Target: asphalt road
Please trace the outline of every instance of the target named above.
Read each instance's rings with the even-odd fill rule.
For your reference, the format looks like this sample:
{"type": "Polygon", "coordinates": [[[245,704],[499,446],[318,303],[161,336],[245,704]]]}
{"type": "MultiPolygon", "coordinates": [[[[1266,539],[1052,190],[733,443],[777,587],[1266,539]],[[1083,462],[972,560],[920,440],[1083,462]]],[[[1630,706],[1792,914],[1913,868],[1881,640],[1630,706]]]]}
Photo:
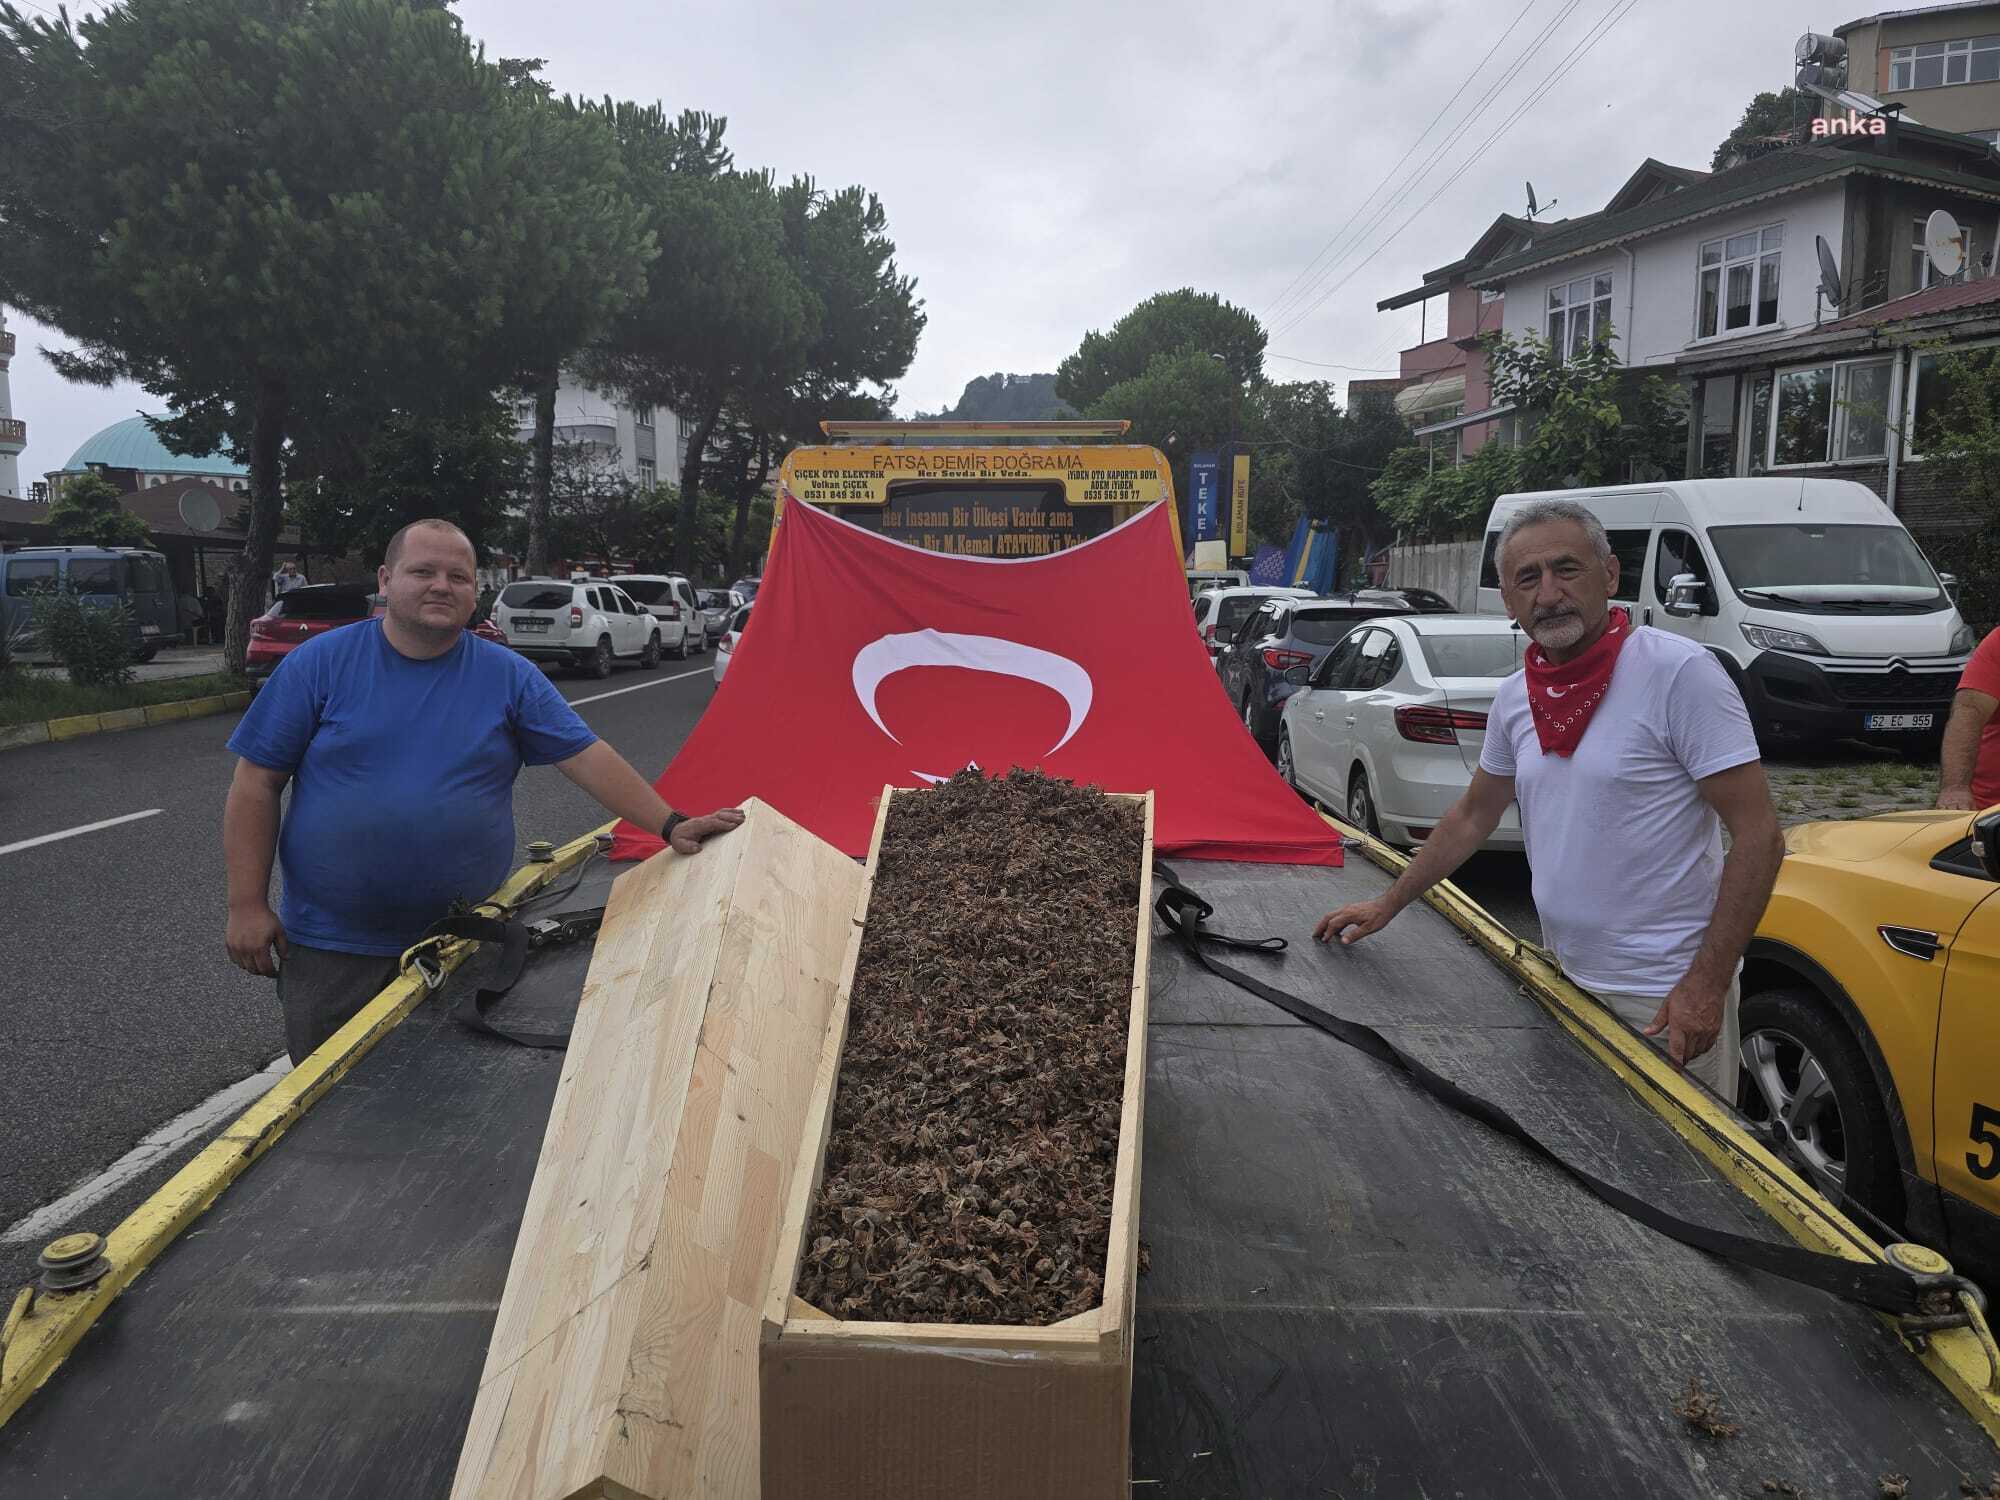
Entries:
{"type": "MultiPolygon", "coordinates": [[[[273,983],[234,968],[223,947],[227,889],[220,846],[220,815],[235,762],[224,746],[239,716],[224,716],[7,751],[0,759],[0,848],[95,822],[149,812],[133,821],[0,855],[0,1174],[0,1233],[115,1162],[159,1126],[270,1064],[285,1050],[273,983]]],[[[707,655],[646,671],[622,666],[603,682],[563,673],[558,686],[584,719],[651,781],[687,738],[714,691],[707,655]]],[[[565,841],[607,821],[608,815],[552,767],[525,769],[515,787],[516,838],[522,857],[529,840],[565,841]]],[[[63,1228],[109,1229],[203,1143],[197,1138],[63,1228]]],[[[0,1244],[0,1272],[15,1272],[46,1236],[30,1244],[0,1244]]]]}

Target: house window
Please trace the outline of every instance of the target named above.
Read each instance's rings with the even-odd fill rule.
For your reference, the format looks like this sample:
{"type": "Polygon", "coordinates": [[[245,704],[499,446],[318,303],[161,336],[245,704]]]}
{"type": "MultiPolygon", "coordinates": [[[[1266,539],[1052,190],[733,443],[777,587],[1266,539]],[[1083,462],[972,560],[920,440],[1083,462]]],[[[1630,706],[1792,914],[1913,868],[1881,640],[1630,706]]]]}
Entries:
{"type": "Polygon", "coordinates": [[[1776,325],[1778,310],[1783,227],[1782,223],[1706,242],[1699,247],[1697,290],[1696,338],[1708,338],[1776,325]]]}
{"type": "Polygon", "coordinates": [[[649,407],[634,408],[635,426],[640,429],[651,430],[655,425],[655,416],[653,408],[649,407]]]}
{"type": "Polygon", "coordinates": [[[1710,377],[1704,384],[1700,415],[1701,421],[1699,478],[1729,477],[1734,473],[1737,447],[1735,422],[1738,381],[1736,376],[1710,377]]]}
{"type": "Polygon", "coordinates": [[[1551,287],[1548,293],[1547,333],[1553,358],[1562,359],[1585,352],[1593,341],[1607,337],[1611,332],[1612,275],[1600,274],[1551,287]]]}
{"type": "Polygon", "coordinates": [[[1926,246],[1926,216],[1916,216],[1912,222],[1911,252],[1912,290],[1923,290],[1932,284],[1934,272],[1926,246]]]}
{"type": "Polygon", "coordinates": [[[1816,366],[1780,372],[1776,385],[1777,418],[1773,425],[1772,464],[1780,466],[1870,459],[1885,456],[1890,365],[1886,359],[1816,366]]]}
{"type": "Polygon", "coordinates": [[[1503,293],[1500,289],[1486,288],[1479,288],[1478,297],[1479,305],[1484,306],[1497,302],[1502,299],[1503,293]]]}
{"type": "Polygon", "coordinates": [[[1988,345],[1954,349],[1943,356],[1927,353],[1915,358],[1908,394],[1909,414],[1905,457],[1921,457],[1934,424],[1946,414],[1953,393],[1951,380],[1942,364],[1943,359],[1954,358],[1968,360],[1976,368],[1989,367],[2000,354],[2000,346],[1988,345]]]}
{"type": "Polygon", "coordinates": [[[1765,472],[1769,448],[1770,416],[1774,382],[1771,374],[1766,372],[1752,378],[1746,402],[1747,408],[1746,474],[1759,475],[1765,472]]]}
{"type": "Polygon", "coordinates": [[[638,483],[643,487],[648,488],[654,487],[657,481],[657,474],[655,462],[649,459],[637,459],[636,463],[638,483]]]}
{"type": "Polygon", "coordinates": [[[1890,50],[1890,92],[2000,80],[2000,34],[1973,38],[1930,42],[1890,50]]]}

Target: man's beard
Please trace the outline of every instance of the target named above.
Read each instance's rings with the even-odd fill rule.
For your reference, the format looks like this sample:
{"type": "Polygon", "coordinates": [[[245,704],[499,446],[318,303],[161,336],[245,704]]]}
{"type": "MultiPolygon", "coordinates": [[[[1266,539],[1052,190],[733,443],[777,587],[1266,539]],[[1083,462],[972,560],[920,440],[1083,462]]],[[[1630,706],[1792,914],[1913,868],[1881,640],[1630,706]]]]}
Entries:
{"type": "Polygon", "coordinates": [[[1588,628],[1580,612],[1571,607],[1536,615],[1529,625],[1530,636],[1546,650],[1567,650],[1578,644],[1587,632],[1588,628]]]}

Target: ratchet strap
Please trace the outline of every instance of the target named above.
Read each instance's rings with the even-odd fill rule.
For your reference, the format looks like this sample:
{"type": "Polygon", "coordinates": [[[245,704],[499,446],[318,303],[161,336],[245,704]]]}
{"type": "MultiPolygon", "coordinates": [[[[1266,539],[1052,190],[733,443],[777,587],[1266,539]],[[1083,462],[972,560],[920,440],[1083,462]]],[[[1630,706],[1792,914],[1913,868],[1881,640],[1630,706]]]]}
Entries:
{"type": "Polygon", "coordinates": [[[1246,939],[1227,936],[1204,928],[1215,908],[1181,882],[1169,867],[1155,863],[1156,880],[1164,881],[1153,910],[1192,960],[1211,973],[1263,999],[1306,1024],[1396,1070],[1441,1103],[1510,1138],[1558,1170],[1609,1207],[1670,1238],[1724,1260],[1774,1275],[1886,1313],[1912,1317],[1935,1311],[1940,1292],[1948,1299],[1971,1284],[1959,1276],[1918,1273],[1884,1261],[1862,1262],[1737,1235],[1685,1220],[1576,1166],[1545,1145],[1503,1108],[1466,1090],[1405,1053],[1374,1028],[1337,1016],[1209,956],[1214,946],[1280,956],[1287,945],[1283,938],[1246,939]]]}
{"type": "Polygon", "coordinates": [[[497,917],[470,911],[452,913],[432,924],[407,959],[433,990],[442,982],[443,974],[430,954],[418,950],[434,946],[434,940],[460,938],[498,946],[499,960],[491,982],[459,1001],[451,1013],[454,1019],[469,1028],[527,1047],[550,1050],[566,1050],[571,1033],[544,1032],[507,1026],[491,1018],[493,1010],[517,982],[532,952],[593,934],[602,923],[604,907],[566,911],[524,922],[515,916],[497,917]]]}

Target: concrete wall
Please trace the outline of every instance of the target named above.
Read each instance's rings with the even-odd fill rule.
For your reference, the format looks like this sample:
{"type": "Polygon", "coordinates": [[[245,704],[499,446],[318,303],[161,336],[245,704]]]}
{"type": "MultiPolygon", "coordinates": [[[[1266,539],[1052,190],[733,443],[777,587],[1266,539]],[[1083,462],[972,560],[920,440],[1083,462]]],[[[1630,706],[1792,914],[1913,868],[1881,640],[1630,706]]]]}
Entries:
{"type": "Polygon", "coordinates": [[[1462,611],[1470,613],[1475,609],[1479,570],[1483,551],[1483,540],[1395,546],[1391,548],[1386,587],[1418,587],[1431,590],[1452,601],[1462,611]]]}
{"type": "MultiPolygon", "coordinates": [[[[1970,132],[2000,129],[2000,82],[1972,83],[1889,92],[1891,50],[1923,42],[1959,40],[2000,33],[2000,4],[1981,7],[1937,11],[1931,14],[1898,17],[1851,28],[1842,34],[1849,47],[1848,75],[1852,86],[1889,102],[1904,104],[1909,116],[1933,128],[1970,132]]],[[[1831,114],[1837,107],[1826,103],[1820,113],[1831,114]]]]}
{"type": "Polygon", "coordinates": [[[1841,255],[1845,187],[1836,183],[1718,214],[1632,244],[1632,264],[1616,249],[1564,261],[1509,281],[1504,305],[1507,334],[1545,333],[1549,287],[1602,272],[1612,275],[1615,348],[1627,366],[1669,363],[1696,343],[1694,337],[1699,245],[1708,240],[1781,222],[1785,227],[1779,303],[1780,323],[1734,336],[1759,337],[1813,326],[1818,273],[1814,236],[1824,235],[1837,258],[1841,255]]]}

